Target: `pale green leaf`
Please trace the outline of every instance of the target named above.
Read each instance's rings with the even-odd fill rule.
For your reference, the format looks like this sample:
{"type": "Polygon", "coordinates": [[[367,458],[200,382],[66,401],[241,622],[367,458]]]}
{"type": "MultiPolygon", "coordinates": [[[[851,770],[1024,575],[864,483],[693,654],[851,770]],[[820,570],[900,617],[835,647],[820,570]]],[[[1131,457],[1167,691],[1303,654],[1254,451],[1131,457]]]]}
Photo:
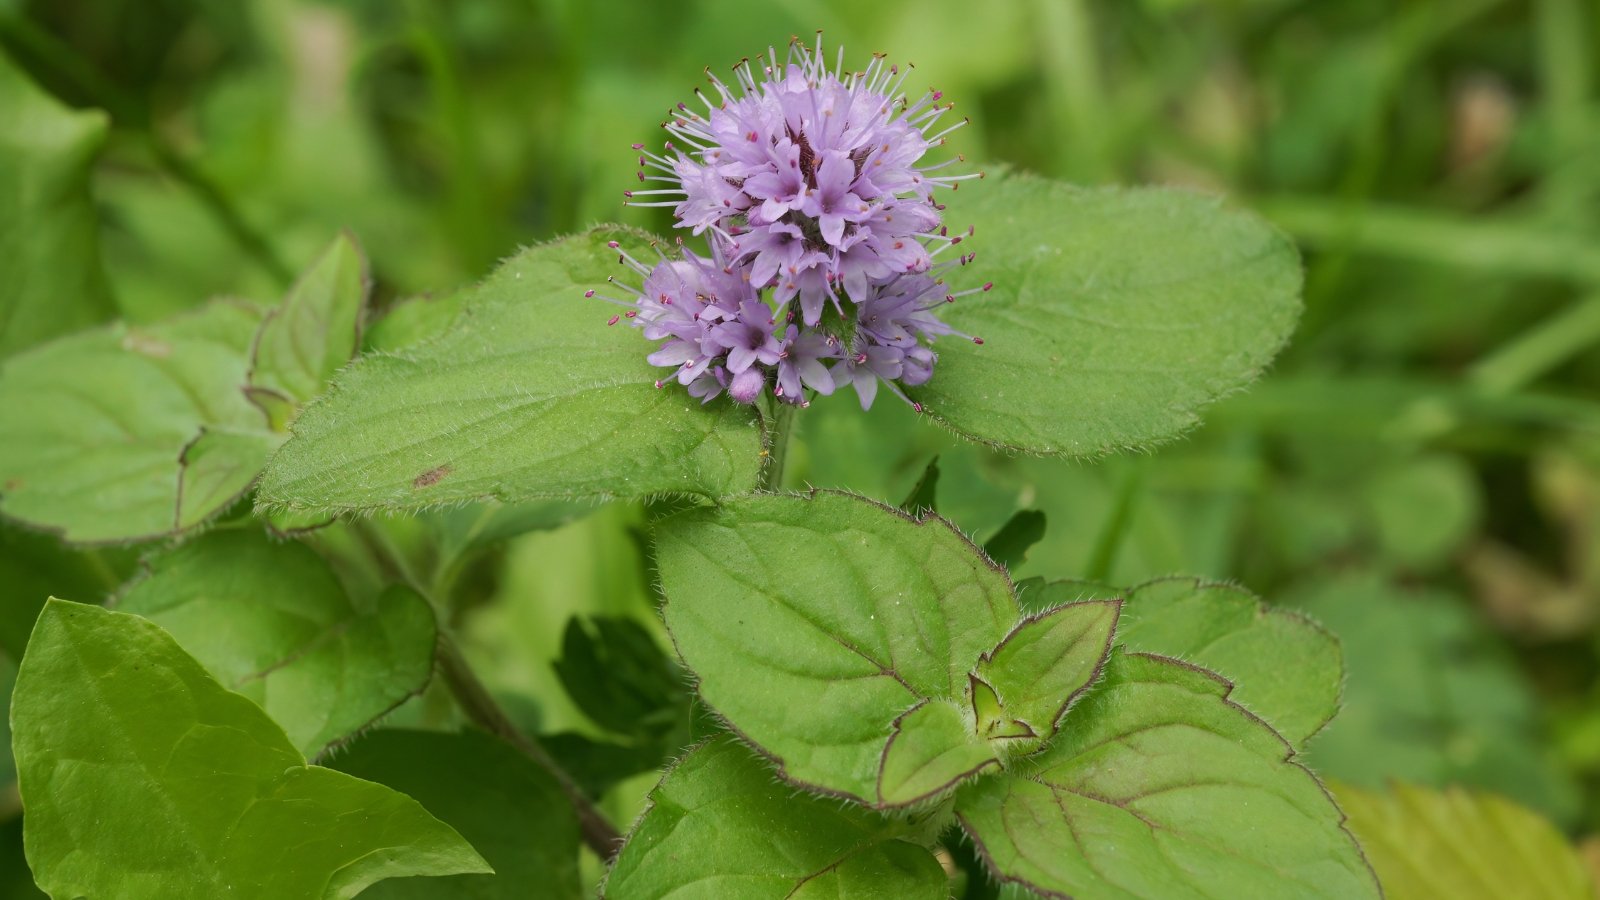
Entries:
{"type": "Polygon", "coordinates": [[[367,329],[363,337],[363,343],[367,350],[382,351],[394,351],[435,338],[449,330],[461,311],[463,303],[471,294],[471,288],[439,296],[427,295],[407,298],[393,305],[367,329]]]}
{"type": "Polygon", "coordinates": [[[577,900],[588,895],[580,887],[578,868],[579,836],[576,814],[552,777],[519,751],[489,735],[474,731],[447,733],[383,729],[366,734],[341,752],[331,765],[346,773],[391,787],[419,801],[428,811],[461,833],[495,869],[494,873],[388,880],[363,892],[361,900],[522,900],[535,896],[544,900],[577,900]]]}
{"type": "Polygon", "coordinates": [[[1589,873],[1577,852],[1553,825],[1532,811],[1493,794],[1467,791],[1457,786],[1437,791],[1397,783],[1385,794],[1336,784],[1333,791],[1349,817],[1349,826],[1371,860],[1389,900],[1499,900],[1522,897],[1544,900],[1593,900],[1596,895],[1589,873]]]}
{"type": "Polygon", "coordinates": [[[967,702],[968,674],[980,656],[1003,639],[1019,617],[1008,580],[942,518],[919,519],[854,496],[822,492],[811,495],[756,495],[667,518],[657,527],[657,549],[666,623],[706,702],[779,765],[783,775],[797,783],[876,805],[895,805],[919,798],[879,793],[881,758],[896,718],[928,698],[967,702]]]}
{"type": "Polygon", "coordinates": [[[1261,220],[1204,195],[1169,189],[1081,189],[1030,176],[1013,176],[971,185],[950,198],[946,219],[953,229],[975,225],[975,276],[994,282],[994,288],[941,309],[949,325],[984,339],[982,347],[954,338],[938,342],[939,364],[931,382],[909,392],[934,418],[973,440],[1038,454],[1089,456],[1166,441],[1195,425],[1201,407],[1252,382],[1285,342],[1298,316],[1301,273],[1297,253],[1288,239],[1261,220]]]}
{"type": "Polygon", "coordinates": [[[750,489],[757,482],[762,438],[753,410],[723,401],[703,406],[680,391],[653,387],[662,372],[645,362],[652,346],[630,327],[606,327],[610,306],[582,295],[589,288],[607,291],[606,277],[627,274],[606,242],[620,239],[644,253],[642,236],[608,228],[532,248],[511,259],[465,297],[453,328],[438,338],[397,352],[369,354],[336,377],[331,390],[305,408],[293,425],[293,436],[273,458],[258,490],[258,501],[269,507],[327,510],[412,509],[465,500],[632,497],[675,492],[719,496],[750,489]]]}
{"type": "Polygon", "coordinates": [[[203,428],[201,434],[184,448],[179,458],[180,466],[176,529],[182,531],[195,527],[226,508],[248,491],[259,475],[264,462],[282,441],[281,436],[265,431],[244,431],[203,428]]]}
{"type": "Polygon", "coordinates": [[[1119,629],[1119,642],[1129,649],[1174,656],[1221,674],[1235,685],[1229,699],[1262,717],[1298,749],[1332,719],[1338,709],[1343,679],[1343,659],[1337,638],[1302,612],[1267,605],[1243,588],[1186,578],[1168,578],[1148,583],[1129,592],[1119,629]]]}
{"type": "Polygon", "coordinates": [[[36,527],[58,530],[68,541],[93,543],[143,540],[169,535],[219,512],[249,486],[243,473],[259,469],[272,445],[264,415],[243,394],[248,351],[262,314],[256,307],[237,302],[219,301],[151,327],[117,324],[55,340],[0,363],[0,481],[0,512],[36,527]],[[230,438],[207,441],[195,455],[203,460],[202,470],[187,479],[190,498],[179,511],[186,448],[210,431],[229,432],[230,438]]]}
{"type": "Polygon", "coordinates": [[[281,730],[254,702],[224,689],[161,628],[136,616],[53,599],[42,613],[19,672],[13,703],[14,743],[24,805],[27,858],[42,886],[54,896],[163,900],[300,897],[345,900],[385,877],[488,872],[488,866],[459,835],[402,793],[331,770],[308,765],[281,730]]]}
{"type": "Polygon", "coordinates": [[[720,900],[731,897],[752,900],[798,898],[813,900],[878,897],[900,900],[945,900],[949,891],[948,879],[930,851],[912,842],[903,823],[859,807],[801,793],[778,783],[764,761],[731,737],[723,736],[698,747],[669,771],[651,797],[651,805],[628,838],[608,878],[603,895],[610,900],[720,900]]]}
{"type": "Polygon", "coordinates": [[[304,755],[316,757],[332,744],[358,731],[426,686],[432,674],[436,627],[431,606],[413,591],[396,586],[367,602],[355,602],[319,555],[297,542],[277,542],[254,530],[226,530],[204,535],[150,560],[148,575],[134,584],[121,599],[118,608],[151,620],[166,630],[223,685],[261,704],[304,755]]]}
{"type": "Polygon", "coordinates": [[[941,700],[923,701],[895,721],[883,753],[878,777],[877,796],[884,804],[903,804],[936,796],[951,786],[999,764],[996,750],[984,742],[975,740],[968,716],[957,704],[941,700]]]}
{"type": "Polygon", "coordinates": [[[517,504],[506,504],[493,501],[434,511],[423,517],[435,537],[440,558],[453,560],[528,532],[552,529],[566,524],[593,510],[593,505],[561,500],[540,500],[517,504]]]}
{"type": "Polygon", "coordinates": [[[978,714],[977,728],[979,735],[1010,739],[1003,742],[1021,752],[1031,752],[1054,735],[1067,708],[1096,679],[1107,656],[1119,618],[1120,600],[1071,603],[1025,619],[995,648],[981,657],[973,673],[974,706],[978,714]],[[981,680],[987,704],[979,705],[977,694],[981,680]]]}
{"type": "Polygon", "coordinates": [[[302,404],[321,393],[329,378],[352,357],[359,346],[363,312],[370,283],[361,249],[352,235],[344,232],[304,272],[280,306],[271,311],[263,322],[254,346],[250,386],[302,404]]]}
{"type": "Polygon", "coordinates": [[[106,137],[108,119],[99,111],[72,111],[39,89],[4,53],[0,55],[0,175],[0,334],[0,358],[59,335],[84,328],[111,317],[116,312],[100,260],[96,211],[90,192],[91,167],[106,137]]]}
{"type": "Polygon", "coordinates": [[[1212,674],[1171,659],[1117,651],[1107,663],[1104,681],[1072,709],[1061,732],[1047,749],[1003,774],[970,785],[957,795],[957,815],[997,876],[1052,896],[1079,898],[1150,898],[1322,897],[1338,900],[1379,897],[1378,886],[1355,841],[1342,827],[1342,814],[1314,777],[1294,761],[1292,748],[1266,725],[1227,699],[1228,684],[1212,674]]]}

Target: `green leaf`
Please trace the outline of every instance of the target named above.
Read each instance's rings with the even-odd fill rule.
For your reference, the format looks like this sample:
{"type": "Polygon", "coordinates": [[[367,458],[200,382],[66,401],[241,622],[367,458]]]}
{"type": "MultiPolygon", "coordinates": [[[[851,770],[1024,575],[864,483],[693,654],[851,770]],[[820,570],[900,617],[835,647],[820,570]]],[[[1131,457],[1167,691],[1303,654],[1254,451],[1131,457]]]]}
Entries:
{"type": "Polygon", "coordinates": [[[1046,515],[1039,510],[1022,510],[1013,515],[984,545],[984,551],[993,560],[1011,571],[1015,571],[1025,561],[1028,551],[1044,537],[1046,526],[1046,515]]]}
{"type": "Polygon", "coordinates": [[[172,535],[221,511],[246,490],[274,442],[262,413],[243,395],[248,350],[262,314],[256,307],[236,302],[220,301],[149,327],[116,324],[46,343],[0,364],[0,459],[0,512],[36,527],[59,531],[68,541],[90,543],[138,541],[172,535]]]}
{"type": "Polygon", "coordinates": [[[517,504],[505,504],[494,501],[434,511],[423,517],[436,537],[439,555],[446,559],[455,559],[532,531],[547,530],[562,526],[592,511],[592,505],[559,500],[546,500],[517,504]]]}
{"type": "Polygon", "coordinates": [[[630,835],[608,877],[603,895],[611,900],[691,900],[736,897],[746,900],[797,898],[893,897],[908,900],[944,900],[948,895],[948,879],[930,851],[911,841],[905,824],[861,808],[795,792],[775,781],[762,759],[726,735],[700,746],[669,771],[651,797],[651,805],[630,835]]]}
{"type": "Polygon", "coordinates": [[[90,191],[91,167],[107,135],[108,118],[100,111],[72,111],[38,89],[4,53],[0,55],[0,149],[0,286],[0,359],[56,336],[84,328],[114,316],[115,309],[100,260],[96,211],[90,191]]]}
{"type": "Polygon", "coordinates": [[[1029,753],[1055,734],[1068,708],[1099,675],[1119,620],[1121,600],[1095,600],[1065,605],[1025,619],[994,649],[981,657],[972,675],[978,734],[1010,739],[1002,744],[1029,753]]]}
{"type": "Polygon", "coordinates": [[[332,770],[308,765],[278,726],[250,700],[225,690],[157,626],[135,616],[53,599],[42,612],[20,669],[13,703],[14,743],[24,804],[27,857],[42,886],[55,897],[112,896],[134,900],[307,897],[345,900],[382,878],[484,872],[488,866],[458,834],[403,794],[332,770]]]}
{"type": "Polygon", "coordinates": [[[578,871],[579,831],[571,805],[551,776],[524,755],[498,739],[477,731],[446,733],[384,729],[362,736],[342,752],[333,765],[343,772],[393,788],[413,798],[472,843],[494,868],[494,874],[468,874],[439,878],[392,880],[374,886],[361,895],[363,900],[518,900],[534,896],[555,900],[583,898],[578,871]]]}
{"type": "Polygon", "coordinates": [[[1235,684],[1230,700],[1264,719],[1298,750],[1338,712],[1343,676],[1342,654],[1336,637],[1303,613],[1267,605],[1244,589],[1187,578],[1168,578],[1148,583],[1129,592],[1119,629],[1119,642],[1128,649],[1177,657],[1218,673],[1235,684]]]}
{"type": "Polygon", "coordinates": [[[903,805],[939,795],[952,786],[996,765],[999,761],[996,748],[985,741],[975,740],[969,718],[958,704],[942,700],[923,700],[893,722],[891,733],[882,753],[877,779],[876,796],[882,805],[903,805]]]}
{"type": "Polygon", "coordinates": [[[1228,683],[1208,672],[1172,659],[1117,651],[1106,665],[1105,680],[1073,708],[1059,736],[1047,749],[1003,774],[967,786],[956,797],[957,816],[998,877],[1050,895],[1086,899],[1135,897],[1278,897],[1377,898],[1380,890],[1355,841],[1342,827],[1342,815],[1314,777],[1294,761],[1292,749],[1264,723],[1228,700],[1228,683]]]}
{"type": "Polygon", "coordinates": [[[671,517],[658,526],[657,547],[666,622],[683,659],[698,676],[700,695],[743,736],[777,762],[784,777],[804,786],[883,808],[925,800],[1018,750],[1017,737],[1045,740],[1071,696],[1093,677],[1115,622],[1115,605],[1068,607],[1022,623],[1006,577],[945,520],[919,519],[851,495],[820,492],[809,495],[756,495],[671,517]],[[1009,727],[983,728],[970,711],[976,703],[1009,721],[1023,715],[1034,723],[1024,735],[1009,727]],[[1005,685],[999,697],[973,693],[975,684],[1005,685]]]}
{"type": "Polygon", "coordinates": [[[335,372],[353,356],[359,346],[362,317],[370,283],[362,251],[352,235],[343,232],[298,280],[281,305],[270,312],[263,322],[255,342],[249,381],[253,392],[265,392],[288,400],[296,406],[320,394],[335,372]]]}
{"type": "Polygon", "coordinates": [[[569,619],[563,636],[562,655],[553,665],[568,695],[594,723],[615,734],[642,737],[666,732],[686,719],[687,696],[683,674],[662,651],[651,634],[638,623],[623,617],[593,617],[586,626],[577,616],[569,619]]]}
{"type": "Polygon", "coordinates": [[[749,489],[757,483],[762,436],[750,409],[722,401],[703,406],[678,390],[657,390],[653,385],[662,372],[645,362],[651,346],[630,328],[606,328],[607,306],[582,296],[586,289],[606,290],[605,277],[619,271],[610,239],[642,248],[645,238],[632,232],[606,228],[530,249],[507,262],[466,298],[452,331],[401,352],[368,355],[339,374],[330,391],[306,407],[293,425],[293,436],[273,458],[258,490],[258,501],[269,508],[332,510],[413,509],[466,500],[637,497],[666,492],[721,496],[749,489]]]}
{"type": "Polygon", "coordinates": [[[939,368],[930,383],[909,392],[935,419],[971,439],[1016,450],[1049,455],[1090,456],[1167,441],[1197,424],[1199,408],[1252,382],[1287,339],[1298,315],[1301,274],[1296,250],[1287,238],[1253,215],[1226,208],[1215,198],[1173,189],[1081,189],[1030,176],[1014,176],[970,186],[951,198],[946,217],[953,227],[975,225],[979,269],[995,288],[941,311],[951,326],[984,339],[982,347],[958,340],[939,343],[939,368]]]}
{"type": "Polygon", "coordinates": [[[1577,852],[1551,823],[1526,808],[1492,794],[1467,791],[1457,787],[1434,791],[1397,783],[1385,794],[1335,784],[1335,795],[1349,816],[1349,825],[1371,860],[1389,900],[1496,900],[1513,897],[1536,897],[1542,900],[1592,900],[1596,895],[1589,873],[1577,852]]]}
{"type": "Polygon", "coordinates": [[[879,795],[878,773],[894,721],[929,697],[965,701],[968,673],[980,655],[1004,638],[1019,615],[1007,581],[953,526],[939,518],[916,519],[858,497],[822,492],[807,496],[755,495],[668,518],[657,526],[657,548],[666,623],[685,662],[698,675],[700,695],[744,736],[778,762],[782,775],[799,784],[882,806],[917,799],[879,795]]]}
{"type": "Polygon", "coordinates": [[[923,473],[899,508],[914,515],[919,515],[922,511],[937,512],[937,487],[940,475],[937,454],[929,462],[923,473]]]}
{"type": "Polygon", "coordinates": [[[149,574],[134,584],[121,599],[119,608],[151,620],[166,630],[223,685],[259,703],[285,731],[299,751],[314,759],[332,744],[358,731],[424,688],[432,675],[436,628],[431,606],[412,590],[396,586],[367,602],[355,602],[319,555],[300,543],[273,541],[254,530],[226,530],[205,535],[148,561],[149,574]]]}
{"type": "Polygon", "coordinates": [[[382,352],[399,350],[434,338],[449,330],[461,312],[464,301],[471,296],[471,289],[438,296],[426,295],[407,298],[395,304],[367,329],[363,337],[365,349],[382,352]]]}
{"type": "Polygon", "coordinates": [[[226,508],[246,493],[259,475],[264,462],[282,441],[281,436],[261,431],[214,430],[202,428],[201,434],[183,449],[179,457],[180,469],[176,525],[178,532],[194,528],[226,508]]]}

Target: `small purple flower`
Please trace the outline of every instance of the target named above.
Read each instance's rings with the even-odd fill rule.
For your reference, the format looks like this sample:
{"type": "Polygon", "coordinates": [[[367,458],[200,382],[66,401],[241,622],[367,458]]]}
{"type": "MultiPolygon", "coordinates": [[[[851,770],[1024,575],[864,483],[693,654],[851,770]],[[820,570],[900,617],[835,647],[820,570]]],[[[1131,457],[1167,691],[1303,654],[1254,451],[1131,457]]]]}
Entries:
{"type": "Polygon", "coordinates": [[[842,51],[832,68],[822,54],[820,35],[814,49],[794,41],[784,62],[773,49],[766,60],[736,66],[734,87],[709,74],[715,97],[699,93],[705,114],[681,104],[665,127],[684,147],[668,142],[665,155],[642,154],[640,180],[666,183],[666,188],[627,192],[629,203],[673,207],[679,227],[711,232],[731,261],[748,264],[756,287],[773,286],[779,307],[798,294],[804,326],[819,323],[825,298],[840,306],[838,284],[852,300],[864,296],[871,281],[930,269],[930,244],[960,242],[943,233],[931,190],[983,175],[932,175],[949,163],[919,165],[923,156],[967,120],[930,134],[932,127],[953,107],[933,90],[912,101],[902,89],[909,73],[875,55],[863,72],[845,72],[842,51]]]}
{"type": "Polygon", "coordinates": [[[814,331],[796,329],[794,334],[788,338],[777,366],[777,385],[774,392],[777,398],[793,403],[800,402],[804,387],[809,387],[823,395],[830,395],[835,388],[835,380],[830,370],[823,364],[823,360],[837,358],[839,354],[839,343],[837,339],[814,331]]]}
{"type": "Polygon", "coordinates": [[[707,334],[711,341],[726,351],[728,370],[736,375],[742,374],[757,362],[767,366],[777,365],[783,349],[775,333],[776,323],[771,309],[764,303],[754,300],[742,302],[736,315],[711,328],[707,334]]]}

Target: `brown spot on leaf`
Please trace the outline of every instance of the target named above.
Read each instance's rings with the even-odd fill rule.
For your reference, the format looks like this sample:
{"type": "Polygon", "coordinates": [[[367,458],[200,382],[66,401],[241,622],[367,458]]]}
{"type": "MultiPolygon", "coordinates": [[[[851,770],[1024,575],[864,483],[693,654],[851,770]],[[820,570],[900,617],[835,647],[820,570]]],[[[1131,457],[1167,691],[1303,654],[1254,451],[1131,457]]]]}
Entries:
{"type": "Polygon", "coordinates": [[[413,482],[414,489],[420,489],[429,487],[438,483],[450,473],[451,469],[449,465],[442,465],[422,473],[415,478],[413,482]]]}
{"type": "Polygon", "coordinates": [[[14,492],[20,489],[23,485],[23,480],[19,478],[11,478],[6,481],[4,485],[4,490],[7,492],[14,492]]]}

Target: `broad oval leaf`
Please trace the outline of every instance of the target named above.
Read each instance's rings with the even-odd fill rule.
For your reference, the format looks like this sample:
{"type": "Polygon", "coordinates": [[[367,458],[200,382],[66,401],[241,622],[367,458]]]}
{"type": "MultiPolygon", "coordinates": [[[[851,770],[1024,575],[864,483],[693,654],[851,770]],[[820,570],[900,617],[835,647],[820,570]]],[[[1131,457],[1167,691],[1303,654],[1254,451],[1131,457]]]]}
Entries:
{"type": "Polygon", "coordinates": [[[1167,578],[1147,583],[1129,592],[1119,631],[1119,642],[1128,649],[1181,658],[1223,675],[1235,685],[1229,699],[1261,717],[1298,749],[1332,719],[1338,710],[1343,679],[1342,657],[1337,637],[1297,610],[1269,606],[1242,588],[1190,578],[1167,578]]]}
{"type": "Polygon", "coordinates": [[[946,217],[952,227],[976,226],[977,269],[994,289],[940,310],[951,326],[984,339],[982,347],[951,338],[938,344],[939,362],[932,381],[909,392],[937,421],[976,441],[1032,453],[1088,457],[1167,441],[1197,424],[1199,408],[1252,382],[1285,342],[1299,314],[1301,274],[1297,251],[1285,236],[1253,215],[1224,207],[1218,199],[1174,189],[1082,189],[1031,176],[1011,176],[953,194],[946,217]]]}
{"type": "Polygon", "coordinates": [[[1594,900],[1595,887],[1581,857],[1554,825],[1530,810],[1494,794],[1468,791],[1456,786],[1438,791],[1395,783],[1386,794],[1335,784],[1335,795],[1349,815],[1349,826],[1372,861],[1388,900],[1499,900],[1516,896],[1545,900],[1594,900]]]}
{"type": "Polygon", "coordinates": [[[732,737],[722,735],[697,748],[668,772],[650,798],[651,804],[630,835],[608,877],[603,894],[609,900],[719,900],[730,896],[751,900],[794,898],[892,897],[907,900],[945,900],[950,881],[930,851],[910,841],[907,824],[868,810],[796,792],[775,781],[766,763],[732,737]]]}
{"type": "Polygon", "coordinates": [[[306,897],[345,900],[383,878],[490,871],[482,859],[457,833],[402,793],[328,769],[308,765],[281,730],[254,702],[224,689],[163,630],[140,617],[53,599],[42,612],[19,671],[13,702],[14,737],[28,860],[42,887],[58,897],[115,897],[139,900],[306,897]]]}
{"type": "Polygon", "coordinates": [[[939,794],[1016,752],[1030,752],[1047,739],[1061,711],[1097,673],[1116,621],[1114,604],[1082,604],[1019,621],[1018,609],[1007,577],[949,523],[935,517],[920,518],[850,495],[819,491],[809,495],[755,495],[672,516],[657,525],[657,551],[666,623],[706,702],[798,784],[879,807],[906,806],[939,794]],[[985,713],[1009,723],[1024,716],[1035,724],[1023,734],[986,725],[985,713]],[[1020,736],[1034,741],[1023,749],[1013,740],[1020,736]]]}
{"type": "Polygon", "coordinates": [[[115,309],[100,260],[96,211],[90,191],[91,166],[106,137],[108,117],[100,111],[72,111],[38,88],[4,53],[0,54],[0,157],[0,286],[0,359],[45,340],[95,324],[114,315],[115,309]]]}
{"type": "Polygon", "coordinates": [[[477,499],[600,498],[675,493],[721,496],[753,488],[760,472],[762,435],[751,409],[724,402],[703,406],[679,391],[655,389],[660,372],[645,361],[650,346],[629,328],[606,328],[607,305],[582,296],[586,289],[607,290],[606,278],[620,271],[612,239],[643,247],[644,236],[620,229],[601,229],[526,250],[505,263],[465,298],[451,329],[436,339],[393,352],[370,354],[340,373],[327,393],[304,409],[293,424],[293,436],[271,460],[258,491],[258,502],[269,508],[326,511],[413,509],[477,499]]]}
{"type": "Polygon", "coordinates": [[[997,877],[1053,897],[1116,898],[1322,897],[1337,900],[1380,897],[1376,880],[1353,838],[1343,827],[1343,815],[1313,775],[1295,762],[1292,748],[1260,720],[1228,700],[1228,683],[1209,672],[1172,659],[1118,651],[1107,662],[1105,680],[1073,708],[1060,734],[1046,750],[1003,774],[970,785],[957,795],[957,815],[997,877]]]}
{"type": "Polygon", "coordinates": [[[120,600],[119,609],[147,618],[166,630],[223,685],[261,704],[303,754],[313,758],[424,689],[431,678],[437,632],[432,608],[418,593],[398,586],[360,602],[349,596],[329,566],[313,551],[300,543],[270,541],[261,531],[229,530],[210,533],[149,560],[149,575],[135,582],[120,600]]]}
{"type": "Polygon", "coordinates": [[[879,794],[879,771],[893,725],[901,715],[928,698],[964,698],[969,671],[982,653],[1003,639],[1019,616],[1008,579],[944,519],[918,519],[855,496],[823,492],[810,495],[756,495],[677,515],[657,525],[656,541],[666,623],[707,704],[778,764],[783,775],[799,784],[874,804],[893,804],[879,794]]]}
{"type": "Polygon", "coordinates": [[[128,542],[168,536],[212,517],[245,492],[280,439],[269,433],[264,415],[243,394],[249,349],[262,315],[258,307],[234,301],[217,301],[154,326],[116,324],[53,341],[0,363],[0,483],[0,512],[33,526],[58,531],[69,541],[87,543],[128,542]]]}
{"type": "Polygon", "coordinates": [[[388,880],[363,892],[361,900],[524,900],[535,895],[542,900],[574,900],[593,895],[581,889],[578,870],[579,832],[575,814],[554,778],[513,747],[485,733],[470,730],[456,733],[382,729],[365,734],[339,753],[332,765],[341,771],[400,791],[422,803],[430,812],[464,835],[495,869],[494,873],[388,880]]]}

